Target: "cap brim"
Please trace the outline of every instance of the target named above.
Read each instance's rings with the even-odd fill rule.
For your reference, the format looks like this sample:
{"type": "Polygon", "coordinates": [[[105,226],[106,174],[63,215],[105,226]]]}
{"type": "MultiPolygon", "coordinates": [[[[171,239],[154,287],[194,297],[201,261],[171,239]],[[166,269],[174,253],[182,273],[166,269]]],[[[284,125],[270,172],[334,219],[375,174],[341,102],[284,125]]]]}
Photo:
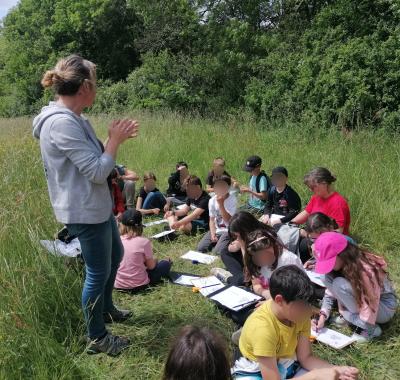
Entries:
{"type": "Polygon", "coordinates": [[[321,261],[319,261],[317,260],[315,267],[315,272],[321,274],[326,274],[332,271],[335,265],[337,256],[327,260],[321,261]]]}
{"type": "Polygon", "coordinates": [[[250,167],[246,165],[243,167],[243,169],[244,171],[249,172],[253,171],[254,169],[254,167],[250,167]]]}

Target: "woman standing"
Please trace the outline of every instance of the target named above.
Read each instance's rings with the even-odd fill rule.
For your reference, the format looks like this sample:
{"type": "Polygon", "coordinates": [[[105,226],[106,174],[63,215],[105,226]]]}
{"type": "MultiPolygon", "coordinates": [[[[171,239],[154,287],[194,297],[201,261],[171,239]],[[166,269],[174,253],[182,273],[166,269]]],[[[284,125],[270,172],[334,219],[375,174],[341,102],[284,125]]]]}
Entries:
{"type": "Polygon", "coordinates": [[[120,145],[128,139],[136,136],[138,131],[138,122],[130,120],[118,120],[111,123],[108,130],[108,139],[105,146],[98,140],[90,123],[82,114],[83,110],[93,104],[96,96],[96,65],[76,55],[72,55],[59,61],[53,70],[47,71],[42,80],[43,87],[54,89],[57,100],[48,104],[34,120],[34,136],[40,140],[40,146],[51,203],[57,220],[66,225],[70,233],[79,237],[86,268],[86,273],[82,296],[82,305],[87,327],[88,353],[105,352],[113,357],[129,346],[129,339],[115,336],[107,331],[104,323],[123,321],[131,316],[131,312],[117,309],[113,304],[112,293],[116,273],[123,254],[123,249],[115,219],[112,214],[112,201],[110,191],[110,174],[114,167],[117,151],[120,145]]]}

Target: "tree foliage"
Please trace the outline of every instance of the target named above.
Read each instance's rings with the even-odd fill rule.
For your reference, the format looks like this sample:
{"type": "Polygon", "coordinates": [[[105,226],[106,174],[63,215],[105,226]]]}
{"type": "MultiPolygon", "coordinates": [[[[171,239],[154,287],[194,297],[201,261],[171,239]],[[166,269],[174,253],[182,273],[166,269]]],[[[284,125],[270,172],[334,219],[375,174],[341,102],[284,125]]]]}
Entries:
{"type": "Polygon", "coordinates": [[[47,99],[39,85],[41,74],[61,56],[74,52],[81,54],[97,63],[101,81],[95,113],[140,108],[161,108],[217,114],[244,111],[260,119],[312,120],[321,124],[350,128],[369,126],[399,130],[400,109],[399,78],[400,38],[399,34],[400,4],[399,0],[272,0],[266,1],[242,0],[21,0],[19,4],[5,19],[0,38],[0,115],[13,115],[33,112],[47,99]]]}

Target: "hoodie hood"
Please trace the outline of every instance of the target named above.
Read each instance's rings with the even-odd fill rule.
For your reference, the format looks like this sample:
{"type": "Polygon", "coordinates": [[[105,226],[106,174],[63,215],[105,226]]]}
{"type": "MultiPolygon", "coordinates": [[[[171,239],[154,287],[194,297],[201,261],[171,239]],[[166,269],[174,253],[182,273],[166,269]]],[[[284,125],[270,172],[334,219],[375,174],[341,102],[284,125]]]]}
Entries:
{"type": "Polygon", "coordinates": [[[48,106],[43,107],[40,113],[34,118],[33,123],[33,136],[38,139],[40,139],[40,135],[43,125],[48,118],[56,114],[63,114],[71,116],[79,122],[81,118],[74,113],[74,112],[63,106],[58,105],[55,101],[51,101],[48,106]]]}

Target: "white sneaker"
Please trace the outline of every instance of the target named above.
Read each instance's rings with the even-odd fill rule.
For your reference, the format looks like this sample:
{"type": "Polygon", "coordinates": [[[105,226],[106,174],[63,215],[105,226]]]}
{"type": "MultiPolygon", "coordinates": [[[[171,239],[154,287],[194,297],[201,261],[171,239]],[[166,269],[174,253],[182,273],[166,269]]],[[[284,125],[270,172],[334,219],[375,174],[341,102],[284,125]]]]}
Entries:
{"type": "Polygon", "coordinates": [[[382,335],[382,330],[380,326],[378,325],[373,326],[373,327],[366,329],[357,328],[352,336],[358,344],[363,344],[368,343],[373,339],[382,335]]]}
{"type": "Polygon", "coordinates": [[[345,320],[343,316],[339,314],[339,315],[332,319],[331,322],[333,325],[339,328],[345,327],[349,325],[349,323],[345,320]]]}
{"type": "Polygon", "coordinates": [[[226,283],[228,278],[233,276],[232,275],[229,271],[228,271],[222,268],[215,267],[210,270],[210,273],[215,276],[221,281],[226,283]]]}

